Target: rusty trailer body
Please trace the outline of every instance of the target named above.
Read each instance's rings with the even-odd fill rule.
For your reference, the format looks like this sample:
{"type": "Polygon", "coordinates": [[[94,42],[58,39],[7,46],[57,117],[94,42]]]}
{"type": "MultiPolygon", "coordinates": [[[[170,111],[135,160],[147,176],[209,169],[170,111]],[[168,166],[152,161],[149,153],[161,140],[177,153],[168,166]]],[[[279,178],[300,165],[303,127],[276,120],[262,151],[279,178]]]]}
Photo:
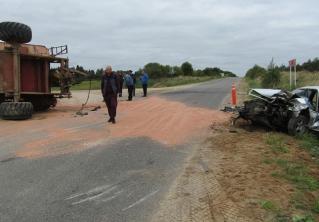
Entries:
{"type": "MultiPolygon", "coordinates": [[[[45,110],[56,105],[56,97],[62,97],[69,94],[69,92],[64,93],[51,93],[51,89],[50,82],[54,77],[50,70],[52,63],[58,64],[59,70],[68,69],[68,58],[57,57],[51,54],[54,50],[50,50],[44,46],[27,44],[11,44],[4,42],[0,42],[0,103],[5,101],[24,102],[31,102],[35,110],[45,110]]],[[[67,51],[66,46],[62,49],[67,51]]]]}

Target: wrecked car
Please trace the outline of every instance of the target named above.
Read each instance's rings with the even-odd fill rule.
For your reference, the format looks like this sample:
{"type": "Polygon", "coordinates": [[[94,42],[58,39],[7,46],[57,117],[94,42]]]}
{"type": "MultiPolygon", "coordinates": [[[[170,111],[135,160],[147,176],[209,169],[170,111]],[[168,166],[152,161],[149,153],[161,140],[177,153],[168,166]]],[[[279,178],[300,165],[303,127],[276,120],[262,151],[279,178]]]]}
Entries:
{"type": "Polygon", "coordinates": [[[239,111],[239,117],[250,121],[254,124],[261,124],[270,128],[288,131],[289,135],[299,135],[303,134],[309,130],[319,131],[318,94],[319,90],[319,86],[311,86],[299,88],[291,92],[283,90],[271,89],[251,89],[249,93],[254,99],[244,102],[244,106],[239,111]]]}

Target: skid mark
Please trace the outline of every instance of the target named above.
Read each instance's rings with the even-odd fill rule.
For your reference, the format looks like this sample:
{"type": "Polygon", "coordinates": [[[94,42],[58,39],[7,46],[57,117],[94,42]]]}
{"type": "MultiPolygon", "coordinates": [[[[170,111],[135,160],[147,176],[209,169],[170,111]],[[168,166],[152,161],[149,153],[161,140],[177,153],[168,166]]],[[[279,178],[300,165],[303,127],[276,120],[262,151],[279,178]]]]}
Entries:
{"type": "Polygon", "coordinates": [[[155,190],[157,191],[154,191],[148,194],[142,198],[132,204],[127,207],[122,209],[122,211],[125,211],[133,207],[135,207],[135,206],[140,204],[151,197],[152,196],[156,194],[159,190],[155,190]]]}
{"type": "Polygon", "coordinates": [[[97,194],[91,195],[91,196],[78,201],[72,203],[72,205],[75,205],[89,201],[95,200],[99,198],[100,198],[106,194],[107,194],[116,189],[117,187],[115,186],[113,187],[112,187],[108,189],[103,192],[97,194]]]}

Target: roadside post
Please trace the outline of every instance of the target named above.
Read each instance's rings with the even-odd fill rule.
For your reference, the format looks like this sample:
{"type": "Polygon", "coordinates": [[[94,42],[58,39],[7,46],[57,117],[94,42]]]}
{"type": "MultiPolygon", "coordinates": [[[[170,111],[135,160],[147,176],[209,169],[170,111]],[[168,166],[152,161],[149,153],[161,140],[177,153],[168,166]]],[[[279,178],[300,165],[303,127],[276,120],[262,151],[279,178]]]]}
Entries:
{"type": "Polygon", "coordinates": [[[237,104],[237,96],[236,87],[234,83],[232,84],[232,88],[231,103],[234,108],[237,104]]]}
{"type": "Polygon", "coordinates": [[[292,80],[293,82],[292,77],[292,69],[294,66],[294,85],[296,88],[297,84],[297,80],[296,65],[296,59],[293,59],[289,61],[290,75],[290,89],[292,89],[292,80]]]}

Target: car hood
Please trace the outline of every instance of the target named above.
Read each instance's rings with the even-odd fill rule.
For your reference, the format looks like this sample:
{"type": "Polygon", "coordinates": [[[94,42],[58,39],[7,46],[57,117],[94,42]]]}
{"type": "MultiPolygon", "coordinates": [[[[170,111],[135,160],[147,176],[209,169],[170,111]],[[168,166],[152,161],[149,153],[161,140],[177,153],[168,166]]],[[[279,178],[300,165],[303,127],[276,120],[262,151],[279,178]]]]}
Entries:
{"type": "Polygon", "coordinates": [[[275,95],[281,92],[282,92],[282,90],[276,89],[252,89],[249,91],[249,95],[253,97],[268,101],[269,100],[275,95]]]}

